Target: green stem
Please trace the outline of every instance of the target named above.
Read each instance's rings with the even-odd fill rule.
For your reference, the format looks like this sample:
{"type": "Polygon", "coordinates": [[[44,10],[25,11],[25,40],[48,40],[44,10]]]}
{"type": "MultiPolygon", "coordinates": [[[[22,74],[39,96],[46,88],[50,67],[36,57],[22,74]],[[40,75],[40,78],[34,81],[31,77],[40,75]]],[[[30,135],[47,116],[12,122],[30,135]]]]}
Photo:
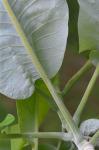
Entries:
{"type": "Polygon", "coordinates": [[[96,146],[96,142],[98,138],[99,140],[99,132],[98,130],[92,138],[91,137],[90,143],[94,145],[95,146],[96,146]]]}
{"type": "Polygon", "coordinates": [[[57,107],[56,106],[54,101],[53,103],[52,97],[48,96],[47,94],[37,87],[36,88],[37,92],[45,98],[47,98],[45,99],[49,101],[48,102],[51,106],[54,111],[57,112],[58,115],[62,124],[62,126],[65,130],[66,129],[68,128],[68,132],[69,130],[68,126],[67,126],[63,117],[61,113],[57,107]]]}
{"type": "Polygon", "coordinates": [[[80,104],[79,105],[75,113],[73,119],[74,117],[74,121],[78,124],[79,124],[80,118],[81,115],[87,102],[90,95],[92,91],[97,79],[99,75],[99,64],[96,68],[96,69],[91,79],[85,92],[80,104]]]}
{"type": "Polygon", "coordinates": [[[62,144],[62,140],[59,140],[58,144],[56,148],[56,150],[60,150],[62,144]]]}
{"type": "Polygon", "coordinates": [[[65,122],[65,121],[61,113],[58,109],[55,104],[55,102],[53,102],[52,97],[48,96],[47,94],[37,87],[36,86],[36,91],[45,98],[46,98],[46,101],[47,99],[50,104],[53,110],[56,111],[61,121],[62,125],[63,128],[66,129],[68,128],[68,132],[69,130],[69,129],[65,122]]]}
{"type": "Polygon", "coordinates": [[[31,132],[29,133],[15,134],[0,134],[0,139],[5,139],[3,140],[12,139],[26,138],[30,137],[32,138],[36,138],[47,139],[45,138],[50,139],[57,139],[61,140],[59,139],[66,141],[71,141],[72,139],[72,138],[68,133],[56,132],[31,132]]]}
{"type": "MultiPolygon", "coordinates": [[[[38,122],[38,100],[39,99],[35,98],[35,102],[34,106],[35,104],[34,110],[35,108],[34,113],[34,126],[33,129],[34,127],[34,132],[38,132],[39,127],[38,122]]],[[[36,138],[33,140],[32,149],[33,150],[38,150],[38,138],[36,138]]],[[[36,98],[36,95],[35,96],[36,98]]]]}
{"type": "MultiPolygon", "coordinates": [[[[60,150],[62,144],[62,140],[59,140],[57,145],[56,150],[60,150]]],[[[64,134],[65,131],[63,127],[62,126],[62,131],[64,134]]]]}
{"type": "Polygon", "coordinates": [[[47,75],[43,69],[43,68],[38,59],[35,53],[35,52],[29,43],[27,38],[26,37],[26,36],[21,27],[19,23],[10,6],[7,0],[3,0],[3,3],[13,23],[15,28],[16,28],[16,30],[19,35],[22,42],[28,53],[28,54],[32,56],[32,61],[41,78],[42,78],[49,90],[55,102],[63,117],[65,121],[65,122],[68,126],[70,130],[73,134],[75,142],[77,142],[79,138],[79,133],[78,129],[73,120],[69,112],[63,103],[60,97],[59,97],[47,75]]]}
{"type": "Polygon", "coordinates": [[[92,67],[92,65],[90,61],[87,61],[87,62],[75,75],[69,80],[65,86],[64,90],[62,91],[62,95],[65,96],[71,89],[74,85],[74,84],[78,82],[81,77],[92,67]]]}
{"type": "Polygon", "coordinates": [[[57,112],[58,110],[58,109],[52,97],[42,90],[37,87],[35,87],[36,91],[47,100],[48,104],[50,105],[53,110],[57,112]]]}

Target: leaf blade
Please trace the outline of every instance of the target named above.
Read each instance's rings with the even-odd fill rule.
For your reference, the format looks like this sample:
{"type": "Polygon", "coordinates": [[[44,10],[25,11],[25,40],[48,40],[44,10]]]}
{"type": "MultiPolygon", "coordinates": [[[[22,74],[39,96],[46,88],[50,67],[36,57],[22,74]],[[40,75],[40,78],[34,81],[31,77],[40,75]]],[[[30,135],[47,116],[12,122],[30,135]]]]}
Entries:
{"type": "MultiPolygon", "coordinates": [[[[20,27],[19,30],[21,36],[23,36],[24,41],[25,45],[28,45],[26,49],[31,49],[30,51],[34,50],[41,64],[44,68],[48,75],[51,77],[55,75],[61,66],[64,55],[65,49],[68,33],[68,10],[67,5],[65,0],[60,1],[56,0],[54,2],[54,4],[52,0],[50,2],[48,1],[41,1],[36,2],[34,1],[33,5],[30,6],[32,2],[28,4],[29,6],[34,8],[38,8],[38,6],[40,6],[40,10],[39,15],[42,14],[41,12],[49,7],[49,12],[46,17],[45,13],[42,21],[42,17],[38,19],[38,22],[42,25],[38,27],[38,23],[34,21],[35,25],[33,23],[28,27],[24,31],[22,27],[26,26],[28,25],[24,23],[26,22],[27,23],[32,19],[34,20],[38,11],[38,9],[33,9],[31,10],[35,12],[28,13],[31,9],[27,8],[26,9],[26,4],[23,3],[23,1],[16,1],[14,6],[11,7],[12,1],[8,1],[4,0],[3,2],[8,6],[9,10],[13,17],[12,16],[13,23],[16,19],[16,26],[20,27]],[[20,17],[24,17],[20,19],[19,20],[20,16],[17,15],[24,13],[19,11],[25,11],[23,10],[27,9],[27,14],[25,13],[26,14],[20,17]],[[27,34],[28,32],[31,33],[31,29],[33,29],[33,35],[27,34]],[[31,14],[34,14],[34,18],[32,18],[31,19],[31,14]],[[30,19],[28,20],[24,22],[24,19],[25,19],[28,18],[30,19]],[[44,2],[47,4],[43,6],[44,2]],[[45,6],[47,8],[42,8],[45,6]],[[23,31],[26,33],[24,35],[23,31]],[[21,6],[23,7],[21,9],[20,5],[21,6]],[[54,15],[51,14],[54,12],[54,15]],[[62,12],[61,8],[63,8],[62,12]],[[57,59],[54,58],[57,57],[57,59]],[[26,35],[27,37],[24,36],[26,35]]],[[[38,75],[33,66],[33,64],[29,58],[28,57],[29,64],[29,66],[25,66],[24,69],[21,63],[21,69],[19,66],[17,71],[20,77],[17,82],[21,80],[21,84],[23,84],[23,89],[18,86],[16,90],[13,84],[12,88],[13,88],[15,89],[13,90],[11,88],[11,84],[10,87],[7,83],[8,87],[12,90],[8,92],[7,88],[5,92],[5,86],[1,87],[2,91],[3,91],[9,96],[9,92],[10,93],[13,94],[14,95],[10,95],[10,97],[11,97],[19,99],[26,98],[28,97],[33,93],[34,89],[33,83],[39,78],[38,75]],[[26,79],[23,78],[22,71],[23,73],[25,68],[29,68],[28,70],[28,77],[27,86],[25,83],[24,85],[26,79]],[[31,87],[29,90],[28,86],[31,87]],[[19,92],[20,89],[21,92],[19,92]],[[12,93],[11,92],[15,91],[12,93]]],[[[25,53],[24,48],[22,53],[24,53],[28,58],[26,51],[25,53]]],[[[27,59],[24,56],[24,61],[25,59],[27,63],[27,59]]],[[[21,43],[19,39],[19,43],[23,46],[22,43],[21,43]]],[[[16,78],[14,73],[14,77],[13,81],[16,78]]],[[[9,79],[7,75],[6,80],[9,79]]],[[[25,73],[27,73],[27,70],[25,70],[25,73]]],[[[13,83],[16,84],[17,86],[17,83],[13,83]]]]}
{"type": "Polygon", "coordinates": [[[83,135],[87,136],[95,134],[99,129],[99,119],[89,119],[81,123],[80,127],[80,131],[83,135]]]}
{"type": "Polygon", "coordinates": [[[99,23],[98,19],[99,17],[99,2],[98,0],[94,1],[87,0],[85,1],[81,0],[77,1],[79,2],[80,8],[79,21],[78,25],[79,35],[79,47],[80,45],[79,51],[82,52],[90,50],[98,50],[99,48],[99,27],[98,29],[99,23]]]}

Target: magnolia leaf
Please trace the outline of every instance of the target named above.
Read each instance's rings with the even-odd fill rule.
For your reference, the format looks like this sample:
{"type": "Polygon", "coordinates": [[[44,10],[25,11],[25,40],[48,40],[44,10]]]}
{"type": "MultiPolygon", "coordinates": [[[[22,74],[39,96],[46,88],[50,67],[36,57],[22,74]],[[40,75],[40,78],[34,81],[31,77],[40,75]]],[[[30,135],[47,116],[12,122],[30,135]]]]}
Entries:
{"type": "Polygon", "coordinates": [[[99,0],[78,0],[80,7],[79,21],[78,24],[79,36],[79,40],[80,52],[82,52],[88,50],[99,50],[99,0]]]}
{"type": "Polygon", "coordinates": [[[99,119],[89,119],[81,123],[80,127],[80,131],[83,135],[87,136],[95,134],[99,129],[99,119]]]}
{"type": "Polygon", "coordinates": [[[15,117],[13,115],[9,114],[8,114],[5,119],[1,122],[0,123],[0,128],[2,128],[8,126],[14,122],[15,121],[15,117]]]}
{"type": "Polygon", "coordinates": [[[95,50],[91,52],[90,55],[90,59],[92,63],[96,66],[99,64],[99,51],[95,51],[95,50]]]}
{"type": "MultiPolygon", "coordinates": [[[[21,29],[22,33],[24,33],[25,37],[25,38],[38,58],[39,61],[43,67],[49,77],[53,77],[59,70],[61,66],[63,59],[65,51],[68,33],[68,9],[67,4],[65,0],[37,0],[39,1],[33,0],[24,0],[26,1],[20,0],[9,0],[5,2],[9,6],[21,29]]],[[[27,98],[31,96],[34,90],[34,85],[35,81],[39,78],[39,76],[32,62],[32,57],[28,51],[23,45],[24,45],[21,40],[21,39],[15,29],[14,25],[11,21],[2,3],[3,1],[4,0],[0,0],[0,92],[5,95],[12,98],[17,99],[23,99],[27,98]]]]}

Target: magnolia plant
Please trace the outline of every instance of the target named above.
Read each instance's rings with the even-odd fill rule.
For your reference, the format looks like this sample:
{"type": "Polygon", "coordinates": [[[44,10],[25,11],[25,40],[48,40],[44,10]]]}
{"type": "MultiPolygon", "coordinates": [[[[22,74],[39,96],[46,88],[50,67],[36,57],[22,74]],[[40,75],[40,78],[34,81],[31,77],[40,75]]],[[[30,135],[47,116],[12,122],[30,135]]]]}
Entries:
{"type": "Polygon", "coordinates": [[[18,123],[15,125],[11,125],[15,119],[11,114],[8,114],[6,118],[0,123],[0,139],[6,140],[6,139],[10,140],[11,144],[11,150],[21,150],[29,145],[32,150],[44,149],[47,150],[62,150],[61,146],[63,140],[67,146],[69,142],[70,147],[64,149],[79,150],[93,150],[99,146],[99,119],[93,119],[86,120],[80,124],[80,119],[85,106],[94,86],[99,74],[99,5],[99,0],[78,0],[78,2],[75,0],[71,1],[67,0],[0,0],[0,93],[14,100],[16,100],[16,104],[18,117],[18,123]],[[64,56],[67,43],[67,39],[69,35],[69,31],[73,24],[77,24],[77,31],[74,32],[75,35],[78,30],[79,42],[79,47],[78,49],[81,54],[87,52],[87,57],[88,61],[67,83],[63,91],[60,91],[58,86],[55,83],[55,78],[51,79],[58,73],[63,61],[64,56]],[[63,100],[65,95],[69,92],[74,85],[92,66],[95,66],[95,71],[92,77],[77,109],[73,117],[72,117],[70,113],[64,104],[63,100]],[[47,101],[50,105],[50,106],[58,115],[61,121],[62,131],[58,132],[40,132],[39,128],[45,117],[48,111],[49,107],[46,102],[47,101]],[[59,141],[57,147],[51,146],[53,145],[40,146],[38,139],[42,139],[40,138],[56,139],[59,141]],[[76,18],[72,21],[72,17],[75,13],[72,5],[77,5],[75,4],[79,4],[79,11],[76,18]]]}

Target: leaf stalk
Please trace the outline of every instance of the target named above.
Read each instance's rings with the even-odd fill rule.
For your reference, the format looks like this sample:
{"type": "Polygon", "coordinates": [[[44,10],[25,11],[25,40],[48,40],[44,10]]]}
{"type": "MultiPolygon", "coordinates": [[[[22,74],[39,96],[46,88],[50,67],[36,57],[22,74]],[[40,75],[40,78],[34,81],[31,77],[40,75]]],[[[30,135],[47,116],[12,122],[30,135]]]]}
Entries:
{"type": "Polygon", "coordinates": [[[97,131],[94,136],[90,139],[90,143],[96,146],[96,140],[99,139],[99,131],[97,131]]]}
{"type": "Polygon", "coordinates": [[[72,88],[79,80],[82,76],[83,77],[84,74],[88,71],[89,71],[92,66],[92,63],[88,60],[82,68],[69,80],[65,86],[63,91],[62,92],[62,96],[66,96],[72,88]]]}
{"type": "Polygon", "coordinates": [[[75,113],[73,118],[76,123],[79,124],[80,120],[80,117],[88,100],[89,97],[93,89],[97,79],[99,75],[99,64],[96,68],[94,73],[88,85],[83,97],[82,98],[82,99],[75,113]]]}
{"type": "Polygon", "coordinates": [[[72,137],[69,135],[71,134],[59,132],[30,132],[32,133],[28,133],[14,134],[0,134],[0,139],[5,139],[3,140],[12,139],[27,138],[31,137],[29,138],[33,139],[31,138],[36,138],[47,139],[45,138],[50,139],[57,139],[67,141],[71,141],[72,137]]]}

